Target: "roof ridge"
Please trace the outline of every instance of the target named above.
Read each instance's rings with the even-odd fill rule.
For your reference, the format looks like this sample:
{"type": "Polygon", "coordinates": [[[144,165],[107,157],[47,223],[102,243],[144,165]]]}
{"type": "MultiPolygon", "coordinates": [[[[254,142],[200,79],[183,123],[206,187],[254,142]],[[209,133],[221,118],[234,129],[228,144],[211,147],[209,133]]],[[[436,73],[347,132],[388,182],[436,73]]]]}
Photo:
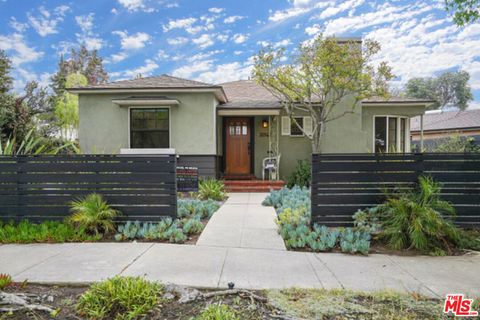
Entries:
{"type": "Polygon", "coordinates": [[[204,85],[213,86],[213,84],[205,82],[194,80],[183,78],[167,74],[163,74],[160,76],[163,76],[179,80],[186,81],[194,83],[196,83],[204,85]]]}

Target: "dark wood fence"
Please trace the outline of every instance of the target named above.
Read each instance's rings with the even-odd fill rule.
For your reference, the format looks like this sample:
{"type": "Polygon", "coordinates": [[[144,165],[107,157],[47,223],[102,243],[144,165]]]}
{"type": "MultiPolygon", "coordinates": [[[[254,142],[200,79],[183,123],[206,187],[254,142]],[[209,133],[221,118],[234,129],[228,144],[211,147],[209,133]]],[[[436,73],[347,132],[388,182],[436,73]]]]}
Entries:
{"type": "Polygon", "coordinates": [[[442,198],[451,202],[455,207],[457,214],[456,223],[463,226],[480,226],[480,154],[446,154],[431,153],[427,154],[329,154],[313,155],[312,164],[312,222],[333,226],[352,225],[352,216],[357,210],[377,205],[384,201],[384,195],[383,190],[394,187],[399,188],[410,188],[416,184],[420,175],[429,175],[442,184],[442,198]]]}
{"type": "Polygon", "coordinates": [[[142,156],[106,155],[76,155],[72,156],[0,156],[0,219],[5,221],[27,219],[32,221],[53,220],[59,220],[70,214],[68,202],[92,193],[97,193],[103,195],[110,205],[124,213],[119,220],[129,220],[156,221],[167,216],[176,217],[176,159],[174,155],[142,156]]]}

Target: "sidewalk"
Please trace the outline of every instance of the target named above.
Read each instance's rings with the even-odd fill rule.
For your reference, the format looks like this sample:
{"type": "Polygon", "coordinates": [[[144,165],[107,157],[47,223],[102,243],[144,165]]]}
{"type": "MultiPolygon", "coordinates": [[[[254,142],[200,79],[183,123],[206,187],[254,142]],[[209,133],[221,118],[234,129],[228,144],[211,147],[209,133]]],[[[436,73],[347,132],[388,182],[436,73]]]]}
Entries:
{"type": "Polygon", "coordinates": [[[313,253],[286,251],[282,240],[274,231],[273,219],[275,214],[272,209],[259,206],[263,194],[233,194],[224,206],[213,216],[196,245],[183,245],[152,243],[96,243],[0,245],[0,273],[7,273],[13,276],[14,280],[47,283],[87,283],[100,280],[120,274],[145,276],[149,279],[195,287],[226,288],[228,282],[234,282],[237,288],[257,289],[297,287],[316,288],[343,288],[366,291],[388,289],[419,293],[434,297],[443,297],[447,293],[463,293],[470,297],[480,297],[480,255],[474,254],[458,257],[434,257],[424,256],[408,257],[381,255],[358,256],[332,253],[313,253]]]}
{"type": "Polygon", "coordinates": [[[277,228],[274,222],[276,215],[275,210],[271,207],[265,207],[260,204],[267,197],[267,193],[232,193],[224,205],[212,216],[197,242],[196,246],[210,246],[240,248],[270,249],[275,250],[286,250],[284,242],[280,235],[277,232],[277,228]]]}
{"type": "Polygon", "coordinates": [[[83,244],[60,244],[4,245],[0,246],[0,273],[7,273],[12,275],[15,281],[24,281],[50,283],[86,283],[101,280],[118,274],[127,275],[141,275],[153,280],[197,287],[226,287],[228,282],[233,281],[237,287],[253,289],[297,287],[320,288],[345,288],[359,290],[369,290],[392,289],[410,292],[414,291],[430,296],[441,297],[450,292],[458,292],[473,296],[480,296],[479,254],[459,257],[404,257],[383,255],[357,256],[329,253],[310,253],[260,249],[141,243],[85,243],[83,244]]]}

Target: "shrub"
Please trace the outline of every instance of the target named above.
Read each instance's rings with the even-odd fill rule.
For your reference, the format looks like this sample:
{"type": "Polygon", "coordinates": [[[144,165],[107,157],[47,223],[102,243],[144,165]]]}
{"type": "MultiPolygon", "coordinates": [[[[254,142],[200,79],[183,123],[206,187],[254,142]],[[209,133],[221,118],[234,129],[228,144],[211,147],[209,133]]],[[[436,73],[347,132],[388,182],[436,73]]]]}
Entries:
{"type": "Polygon", "coordinates": [[[304,187],[309,187],[311,183],[311,174],[312,170],[310,162],[307,160],[299,160],[295,169],[293,173],[288,177],[287,181],[287,185],[290,189],[291,188],[295,186],[304,187]]]}
{"type": "Polygon", "coordinates": [[[329,251],[336,247],[340,233],[337,229],[330,229],[326,226],[322,226],[314,225],[313,231],[310,234],[308,238],[307,243],[310,248],[315,251],[329,251]]]}
{"type": "Polygon", "coordinates": [[[119,211],[112,209],[103,199],[101,195],[93,193],[85,197],[86,198],[76,200],[71,202],[71,210],[73,214],[68,219],[68,221],[84,229],[97,235],[101,233],[106,233],[114,231],[114,226],[113,219],[119,215],[119,211]]]}
{"type": "Polygon", "coordinates": [[[342,252],[351,254],[360,253],[366,255],[368,254],[370,247],[370,235],[368,232],[360,231],[359,230],[355,231],[350,228],[345,228],[340,234],[340,247],[342,252]]]}
{"type": "Polygon", "coordinates": [[[310,196],[310,192],[308,188],[303,188],[296,186],[292,188],[283,188],[277,191],[272,191],[265,199],[262,203],[265,206],[273,206],[276,210],[278,214],[282,213],[285,209],[289,208],[294,209],[298,209],[303,207],[310,214],[311,203],[310,196]]]}
{"type": "Polygon", "coordinates": [[[434,148],[433,152],[466,153],[480,153],[480,145],[475,145],[475,138],[471,137],[461,137],[458,135],[456,135],[444,140],[440,143],[434,148]]]}
{"type": "Polygon", "coordinates": [[[12,284],[12,279],[10,275],[6,274],[0,274],[0,290],[2,290],[12,284]]]}
{"type": "Polygon", "coordinates": [[[379,215],[382,228],[380,237],[385,239],[391,248],[396,249],[414,248],[419,250],[431,252],[441,250],[450,250],[450,246],[458,243],[460,238],[460,230],[453,224],[452,219],[455,215],[454,207],[448,202],[440,199],[440,193],[441,189],[439,184],[429,177],[419,177],[419,185],[417,189],[397,194],[390,195],[385,203],[379,206],[379,215]]]}
{"type": "Polygon", "coordinates": [[[93,236],[86,233],[84,229],[80,228],[76,228],[72,225],[54,221],[48,221],[38,224],[34,224],[24,220],[17,224],[13,223],[13,222],[5,224],[0,223],[0,243],[22,243],[45,242],[61,242],[95,241],[100,239],[100,236],[93,236]]]}
{"type": "Polygon", "coordinates": [[[85,293],[80,296],[77,306],[77,312],[82,316],[92,319],[136,319],[146,315],[153,309],[158,306],[163,290],[163,286],[155,282],[150,282],[140,277],[125,277],[117,276],[115,277],[98,283],[94,283],[85,293]]]}
{"type": "Polygon", "coordinates": [[[381,226],[378,215],[379,207],[373,207],[362,210],[358,210],[353,216],[353,218],[355,229],[366,232],[370,234],[379,234],[381,226]]]}
{"type": "Polygon", "coordinates": [[[232,308],[227,305],[221,304],[212,304],[199,315],[200,316],[195,317],[195,320],[240,320],[240,319],[236,312],[232,308]]]}
{"type": "Polygon", "coordinates": [[[177,204],[178,207],[177,212],[177,216],[180,218],[196,218],[201,219],[210,218],[213,214],[221,206],[217,201],[209,199],[208,200],[186,199],[178,199],[177,204]]]}
{"type": "Polygon", "coordinates": [[[225,200],[226,198],[225,186],[223,182],[219,180],[213,179],[206,179],[200,181],[199,186],[199,190],[198,195],[200,199],[205,200],[209,199],[219,201],[225,200]]]}
{"type": "Polygon", "coordinates": [[[203,223],[199,220],[195,218],[191,218],[183,222],[183,232],[188,235],[197,234],[201,233],[204,227],[203,223]]]}

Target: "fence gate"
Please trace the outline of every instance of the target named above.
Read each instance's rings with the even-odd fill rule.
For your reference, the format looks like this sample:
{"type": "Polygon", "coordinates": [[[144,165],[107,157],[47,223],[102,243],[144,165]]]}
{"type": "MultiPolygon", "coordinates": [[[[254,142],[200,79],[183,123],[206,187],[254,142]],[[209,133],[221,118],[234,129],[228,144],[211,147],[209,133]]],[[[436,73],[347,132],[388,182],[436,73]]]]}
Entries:
{"type": "Polygon", "coordinates": [[[456,224],[468,227],[480,226],[480,154],[454,154],[426,153],[419,154],[314,154],[312,160],[312,222],[332,226],[347,226],[352,224],[352,216],[357,210],[377,205],[384,201],[384,195],[382,191],[386,188],[410,188],[415,185],[420,175],[429,175],[442,184],[442,199],[450,201],[455,207],[457,213],[456,224]]]}
{"type": "Polygon", "coordinates": [[[69,202],[92,193],[102,194],[111,206],[121,211],[123,215],[118,220],[124,220],[156,221],[168,216],[176,217],[176,159],[174,155],[137,156],[129,155],[66,155],[64,156],[0,156],[0,219],[4,221],[28,219],[32,221],[53,220],[60,220],[69,214],[69,202]]]}

